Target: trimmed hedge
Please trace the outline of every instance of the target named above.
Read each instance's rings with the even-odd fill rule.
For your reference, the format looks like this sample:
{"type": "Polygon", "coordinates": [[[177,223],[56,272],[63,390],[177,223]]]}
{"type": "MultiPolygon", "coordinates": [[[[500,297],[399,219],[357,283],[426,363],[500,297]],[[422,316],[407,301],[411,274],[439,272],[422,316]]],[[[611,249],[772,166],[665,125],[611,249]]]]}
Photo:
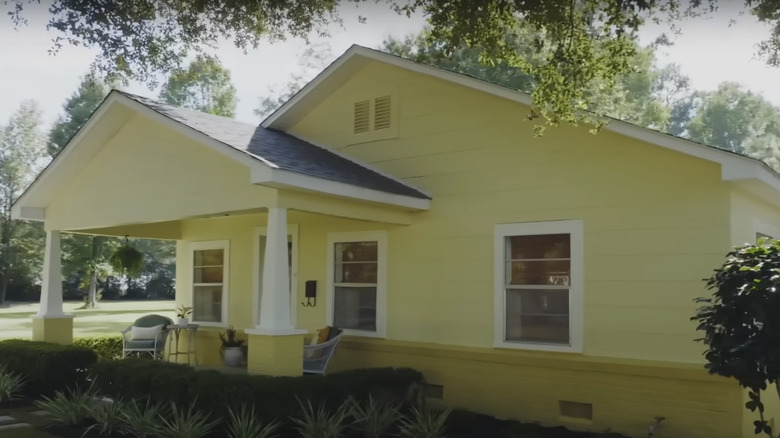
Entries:
{"type": "Polygon", "coordinates": [[[21,375],[27,380],[23,389],[23,394],[30,396],[49,395],[58,390],[86,385],[89,368],[97,362],[97,353],[87,348],[21,340],[6,340],[0,342],[0,364],[10,371],[21,375]]]}
{"type": "Polygon", "coordinates": [[[370,394],[383,400],[395,402],[404,402],[419,396],[420,385],[423,381],[422,374],[412,369],[398,368],[362,369],[320,376],[280,377],[226,374],[211,370],[196,370],[185,365],[139,359],[125,359],[120,361],[106,361],[98,363],[92,369],[95,387],[100,393],[111,397],[127,399],[143,399],[150,398],[152,402],[173,402],[180,406],[187,406],[194,401],[197,408],[220,416],[225,415],[230,406],[236,407],[243,403],[253,403],[266,419],[283,419],[299,411],[298,399],[337,405],[350,396],[362,399],[370,394]]]}
{"type": "Polygon", "coordinates": [[[109,336],[107,337],[87,337],[74,339],[73,345],[94,350],[100,360],[113,360],[122,358],[123,345],[121,336],[109,336]]]}

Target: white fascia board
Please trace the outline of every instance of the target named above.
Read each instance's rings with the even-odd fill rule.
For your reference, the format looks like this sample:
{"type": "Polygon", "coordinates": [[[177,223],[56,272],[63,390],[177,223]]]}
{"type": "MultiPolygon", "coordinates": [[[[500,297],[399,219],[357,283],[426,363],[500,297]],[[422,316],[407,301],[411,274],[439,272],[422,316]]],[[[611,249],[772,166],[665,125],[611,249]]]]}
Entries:
{"type": "Polygon", "coordinates": [[[278,169],[261,168],[251,171],[252,183],[277,188],[290,188],[367,201],[401,207],[412,210],[428,210],[430,206],[430,200],[396,194],[360,187],[350,184],[310,176],[278,169]]]}
{"type": "Polygon", "coordinates": [[[15,204],[12,208],[11,214],[13,219],[17,220],[22,219],[22,220],[45,221],[45,208],[39,207],[28,207],[22,206],[15,204]]]}

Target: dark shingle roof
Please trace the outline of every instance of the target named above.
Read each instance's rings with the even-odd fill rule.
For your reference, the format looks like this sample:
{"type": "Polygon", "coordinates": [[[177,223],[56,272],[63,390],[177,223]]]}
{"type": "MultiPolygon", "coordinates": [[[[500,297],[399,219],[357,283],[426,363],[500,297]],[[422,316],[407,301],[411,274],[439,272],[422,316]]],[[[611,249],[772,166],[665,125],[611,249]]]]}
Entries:
{"type": "Polygon", "coordinates": [[[279,131],[241,122],[228,118],[199,112],[178,107],[128,93],[116,91],[156,112],[191,128],[220,142],[243,152],[265,163],[284,170],[385,192],[424,199],[431,199],[428,195],[393,178],[386,176],[328,150],[279,131]]]}

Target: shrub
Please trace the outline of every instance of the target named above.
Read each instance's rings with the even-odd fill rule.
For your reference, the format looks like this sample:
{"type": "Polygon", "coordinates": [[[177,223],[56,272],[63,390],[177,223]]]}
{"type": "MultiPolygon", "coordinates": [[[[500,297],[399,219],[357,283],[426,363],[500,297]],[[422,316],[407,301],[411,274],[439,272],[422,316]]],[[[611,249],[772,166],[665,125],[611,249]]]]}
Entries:
{"type": "Polygon", "coordinates": [[[24,379],[21,375],[8,371],[0,364],[0,404],[13,400],[14,400],[21,391],[24,385],[24,379]]]}
{"type": "Polygon", "coordinates": [[[25,379],[23,394],[32,396],[47,395],[70,388],[83,387],[87,386],[86,378],[88,374],[88,370],[97,360],[97,354],[87,348],[38,342],[19,340],[0,341],[0,365],[8,371],[21,376],[25,379]]]}
{"type": "Polygon", "coordinates": [[[354,428],[365,438],[379,438],[388,433],[398,419],[399,411],[399,407],[388,403],[379,402],[370,394],[368,400],[362,402],[352,399],[349,400],[352,405],[352,414],[354,418],[354,428]]]}
{"type": "Polygon", "coordinates": [[[121,336],[110,336],[106,337],[91,337],[74,339],[73,345],[75,346],[87,348],[94,351],[100,360],[110,360],[121,359],[123,348],[121,336]]]}
{"type": "Polygon", "coordinates": [[[337,438],[341,437],[343,431],[348,427],[347,420],[350,414],[351,405],[351,401],[346,401],[333,411],[327,409],[324,404],[320,404],[315,408],[311,401],[307,399],[306,403],[300,402],[302,412],[299,417],[293,417],[294,428],[298,431],[301,438],[337,438]]]}
{"type": "Polygon", "coordinates": [[[129,403],[122,400],[114,400],[116,401],[99,402],[91,407],[90,416],[95,420],[95,424],[91,425],[87,430],[96,430],[102,436],[109,436],[116,435],[123,430],[125,414],[127,411],[129,403]]]}
{"type": "Polygon", "coordinates": [[[58,422],[67,426],[75,426],[82,425],[87,419],[91,418],[91,414],[99,401],[96,399],[94,391],[91,388],[86,390],[74,389],[69,389],[65,392],[57,391],[53,397],[43,397],[43,399],[35,402],[36,406],[47,413],[58,422]]]}
{"type": "Polygon", "coordinates": [[[122,417],[123,426],[121,431],[126,435],[137,438],[147,438],[159,435],[162,426],[160,416],[163,412],[160,404],[151,404],[148,399],[144,404],[137,400],[128,403],[125,407],[122,417]]]}
{"type": "Polygon", "coordinates": [[[215,427],[218,422],[209,420],[209,414],[195,409],[195,402],[191,403],[187,409],[177,407],[175,403],[171,401],[170,406],[170,418],[162,417],[162,427],[159,434],[166,438],[201,438],[205,436],[215,427]]]}
{"type": "Polygon", "coordinates": [[[227,431],[230,438],[274,438],[281,423],[275,422],[264,422],[257,417],[254,407],[246,404],[242,404],[238,410],[229,409],[229,419],[227,431]]]}
{"type": "Polygon", "coordinates": [[[379,400],[391,403],[400,403],[415,397],[418,393],[419,384],[423,381],[422,374],[414,370],[385,368],[356,370],[322,376],[282,377],[224,374],[211,370],[196,370],[185,365],[138,359],[127,359],[119,361],[102,361],[93,367],[96,388],[106,396],[139,399],[150,397],[152,402],[172,402],[184,407],[197,398],[197,408],[220,417],[226,417],[230,407],[237,408],[242,404],[255,404],[263,421],[282,420],[299,411],[298,398],[332,406],[339,405],[351,396],[359,400],[366,400],[370,393],[379,400]]]}
{"type": "Polygon", "coordinates": [[[400,436],[404,438],[441,438],[445,437],[445,427],[450,411],[436,412],[424,407],[413,407],[409,415],[401,418],[400,425],[400,436]]]}

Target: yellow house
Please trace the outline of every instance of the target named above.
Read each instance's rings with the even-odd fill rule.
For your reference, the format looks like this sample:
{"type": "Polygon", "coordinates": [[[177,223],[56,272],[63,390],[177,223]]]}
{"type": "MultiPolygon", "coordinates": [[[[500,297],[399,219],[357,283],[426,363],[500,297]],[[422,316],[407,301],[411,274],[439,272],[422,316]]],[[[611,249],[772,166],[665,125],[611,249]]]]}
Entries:
{"type": "Polygon", "coordinates": [[[534,139],[532,124],[523,120],[531,100],[527,95],[469,77],[354,46],[258,127],[186,110],[114,90],[87,123],[14,206],[14,217],[44,221],[47,239],[41,311],[34,319],[34,338],[65,343],[72,339],[72,317],[62,312],[59,249],[60,231],[177,240],[177,304],[194,305],[200,363],[219,361],[217,332],[232,324],[249,338],[249,372],[282,375],[301,374],[303,336],[325,325],[336,325],[347,332],[328,370],[381,366],[410,366],[425,373],[431,394],[447,405],[519,420],[644,436],[656,417],[665,417],[657,436],[752,437],[752,415],[743,408],[744,394],[734,381],[709,375],[703,368],[702,345],[695,343],[694,298],[706,294],[703,283],[732,245],[754,241],[757,234],[780,237],[780,176],[759,161],[614,120],[595,137],[584,128],[561,127],[534,139]],[[317,299],[316,305],[304,306],[306,283],[317,299]]]}

